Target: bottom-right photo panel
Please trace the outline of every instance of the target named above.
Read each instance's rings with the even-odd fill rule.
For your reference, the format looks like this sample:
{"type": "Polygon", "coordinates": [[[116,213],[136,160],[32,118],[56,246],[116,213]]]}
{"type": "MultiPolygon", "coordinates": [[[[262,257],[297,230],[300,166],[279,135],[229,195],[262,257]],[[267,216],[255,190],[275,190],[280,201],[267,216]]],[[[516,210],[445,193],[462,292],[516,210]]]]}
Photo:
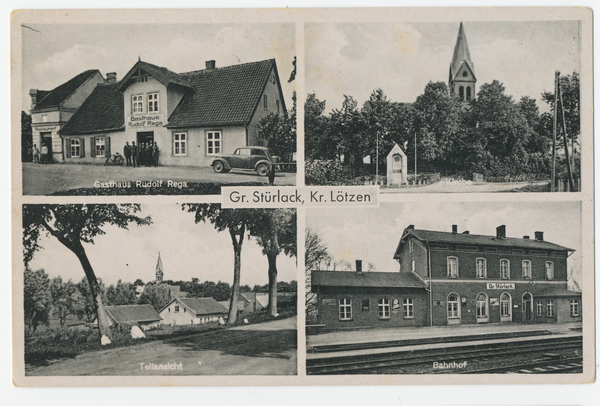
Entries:
{"type": "Polygon", "coordinates": [[[359,209],[306,209],[306,370],[308,375],[393,374],[484,374],[507,373],[534,374],[583,374],[582,287],[582,215],[580,202],[482,202],[433,202],[381,203],[380,207],[359,209]]]}

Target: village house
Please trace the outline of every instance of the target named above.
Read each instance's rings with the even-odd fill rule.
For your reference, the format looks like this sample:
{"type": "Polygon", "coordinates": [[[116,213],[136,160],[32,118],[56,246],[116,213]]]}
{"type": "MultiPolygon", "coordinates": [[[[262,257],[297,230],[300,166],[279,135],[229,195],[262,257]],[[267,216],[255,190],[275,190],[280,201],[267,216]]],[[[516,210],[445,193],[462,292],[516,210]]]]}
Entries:
{"type": "Polygon", "coordinates": [[[139,60],[120,81],[113,80],[98,85],[60,132],[62,138],[64,155],[62,159],[67,163],[89,163],[104,164],[106,157],[117,152],[123,154],[125,143],[139,145],[156,142],[160,150],[159,165],[180,165],[209,166],[216,155],[233,153],[240,146],[267,146],[258,130],[259,121],[271,113],[284,113],[286,109],[275,59],[217,68],[215,61],[207,61],[205,69],[183,73],[176,73],[164,68],[139,60]]]}
{"type": "Polygon", "coordinates": [[[106,311],[112,324],[119,324],[138,325],[143,331],[158,327],[161,324],[162,320],[161,316],[157,313],[153,306],[149,304],[145,304],[143,305],[129,305],[109,306],[105,306],[106,311]]]}
{"type": "Polygon", "coordinates": [[[221,318],[225,319],[227,316],[227,309],[212,298],[175,298],[159,312],[163,320],[163,324],[171,325],[194,324],[201,324],[218,321],[221,318]]]}
{"type": "Polygon", "coordinates": [[[581,306],[581,292],[568,291],[567,260],[574,250],[544,240],[543,232],[536,231],[534,240],[527,236],[520,238],[507,237],[505,225],[497,227],[496,235],[474,235],[466,231],[459,233],[455,224],[451,233],[416,229],[411,225],[404,230],[394,256],[399,265],[399,272],[362,272],[361,262],[357,261],[357,272],[312,271],[312,291],[317,293],[318,323],[323,324],[329,329],[364,327],[409,327],[496,323],[558,323],[582,321],[581,306]]]}

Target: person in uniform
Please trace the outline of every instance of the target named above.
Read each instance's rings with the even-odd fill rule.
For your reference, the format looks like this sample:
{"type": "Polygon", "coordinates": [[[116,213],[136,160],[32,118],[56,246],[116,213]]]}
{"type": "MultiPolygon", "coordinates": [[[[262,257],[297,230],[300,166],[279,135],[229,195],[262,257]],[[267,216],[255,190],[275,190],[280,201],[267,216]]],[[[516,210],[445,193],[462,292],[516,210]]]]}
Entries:
{"type": "Polygon", "coordinates": [[[132,166],[135,167],[139,166],[138,161],[138,148],[135,144],[135,141],[132,142],[131,150],[132,166]]]}
{"type": "Polygon", "coordinates": [[[47,164],[48,147],[45,145],[43,145],[41,149],[41,158],[42,164],[47,164]]]}
{"type": "Polygon", "coordinates": [[[142,166],[146,166],[147,164],[147,144],[145,143],[141,143],[140,146],[140,156],[139,158],[141,167],[142,166]]]}
{"type": "Polygon", "coordinates": [[[40,150],[38,149],[36,144],[34,144],[32,149],[33,161],[34,163],[39,164],[40,162],[40,150]]]}
{"type": "Polygon", "coordinates": [[[152,150],[153,165],[156,167],[158,166],[159,154],[159,148],[156,141],[155,140],[152,150]]]}
{"type": "Polygon", "coordinates": [[[126,166],[131,166],[131,147],[127,141],[124,147],[124,155],[126,159],[126,166]]]}

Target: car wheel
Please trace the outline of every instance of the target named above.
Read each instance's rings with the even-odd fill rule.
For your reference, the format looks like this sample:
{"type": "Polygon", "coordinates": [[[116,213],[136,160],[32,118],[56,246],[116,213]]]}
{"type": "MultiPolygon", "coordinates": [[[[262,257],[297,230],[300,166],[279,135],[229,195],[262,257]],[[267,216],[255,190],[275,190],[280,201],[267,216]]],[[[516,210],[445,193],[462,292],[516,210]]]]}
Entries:
{"type": "Polygon", "coordinates": [[[224,172],[224,168],[225,170],[223,163],[219,161],[218,161],[213,164],[213,168],[214,172],[219,173],[220,173],[224,172]]]}
{"type": "Polygon", "coordinates": [[[269,172],[269,169],[267,165],[265,164],[261,164],[257,166],[256,170],[259,176],[267,176],[269,172]]]}

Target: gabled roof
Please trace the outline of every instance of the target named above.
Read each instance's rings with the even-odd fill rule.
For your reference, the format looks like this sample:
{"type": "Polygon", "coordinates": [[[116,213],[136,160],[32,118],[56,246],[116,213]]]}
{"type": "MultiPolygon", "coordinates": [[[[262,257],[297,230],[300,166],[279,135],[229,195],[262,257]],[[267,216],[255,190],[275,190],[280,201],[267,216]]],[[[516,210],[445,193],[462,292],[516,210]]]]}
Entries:
{"type": "Polygon", "coordinates": [[[450,65],[450,75],[452,80],[454,80],[458,74],[463,64],[466,64],[468,68],[475,79],[474,63],[472,62],[465,33],[462,22],[461,21],[454,51],[452,61],[450,65]]]}
{"type": "MultiPolygon", "coordinates": [[[[167,127],[192,127],[226,125],[242,125],[250,122],[255,111],[260,102],[260,98],[269,78],[269,74],[273,69],[278,79],[275,59],[206,70],[202,70],[180,74],[183,78],[191,84],[196,91],[192,94],[186,94],[178,106],[169,118],[167,127]]],[[[283,97],[281,102],[285,109],[283,97]]]]}
{"type": "Polygon", "coordinates": [[[223,314],[227,313],[227,309],[211,297],[205,297],[201,298],[177,298],[173,300],[166,306],[161,310],[161,312],[167,307],[176,301],[180,302],[183,305],[192,311],[196,315],[205,315],[222,313],[223,314]]]}
{"type": "Polygon", "coordinates": [[[139,60],[130,70],[119,83],[117,87],[117,90],[122,92],[128,85],[131,78],[140,71],[143,71],[151,76],[167,87],[169,84],[174,84],[188,88],[191,88],[189,82],[182,76],[163,67],[158,66],[139,60]]]}
{"type": "Polygon", "coordinates": [[[456,244],[486,246],[510,247],[530,249],[565,251],[574,251],[576,250],[545,241],[540,241],[533,239],[511,238],[512,237],[502,238],[498,238],[495,236],[491,236],[434,231],[406,228],[395,253],[394,258],[399,258],[402,244],[406,241],[406,237],[410,235],[415,237],[422,241],[456,244]]]}
{"type": "Polygon", "coordinates": [[[256,296],[256,300],[263,308],[267,308],[268,307],[269,295],[270,294],[262,293],[257,293],[256,296]]]}
{"type": "Polygon", "coordinates": [[[142,322],[153,322],[162,320],[161,316],[156,311],[151,304],[146,304],[142,305],[133,305],[111,306],[105,306],[106,311],[114,322],[121,323],[132,324],[142,322]]]}
{"type": "Polygon", "coordinates": [[[38,91],[38,97],[35,109],[38,109],[58,106],[63,102],[88,80],[95,75],[101,73],[96,69],[85,71],[76,76],[65,83],[48,92],[44,91],[38,91]]]}
{"type": "Polygon", "coordinates": [[[59,132],[61,135],[74,135],[91,134],[104,131],[122,131],[125,129],[124,118],[124,103],[123,94],[115,90],[118,83],[110,84],[99,84],[93,91],[71,118],[59,132]]]}
{"type": "Polygon", "coordinates": [[[550,297],[581,297],[583,292],[575,291],[570,291],[564,288],[554,286],[543,289],[541,292],[535,293],[534,287],[531,290],[535,298],[550,297]]]}
{"type": "Polygon", "coordinates": [[[411,272],[370,272],[326,271],[312,271],[311,276],[311,283],[312,287],[319,286],[344,287],[379,287],[383,288],[387,287],[392,288],[425,288],[427,285],[420,277],[411,272]]]}

